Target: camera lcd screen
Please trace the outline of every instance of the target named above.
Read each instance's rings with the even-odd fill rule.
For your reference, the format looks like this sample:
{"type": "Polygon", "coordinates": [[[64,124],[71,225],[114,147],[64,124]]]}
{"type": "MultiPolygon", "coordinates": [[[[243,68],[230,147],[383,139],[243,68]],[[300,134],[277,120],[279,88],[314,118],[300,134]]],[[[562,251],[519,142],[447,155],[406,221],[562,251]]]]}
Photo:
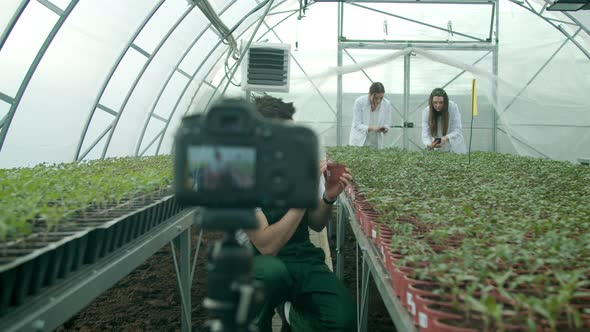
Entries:
{"type": "Polygon", "coordinates": [[[191,181],[192,190],[200,192],[207,191],[253,190],[255,183],[256,157],[256,149],[253,147],[233,146],[201,145],[196,146],[192,145],[188,147],[187,156],[188,168],[191,181]]]}

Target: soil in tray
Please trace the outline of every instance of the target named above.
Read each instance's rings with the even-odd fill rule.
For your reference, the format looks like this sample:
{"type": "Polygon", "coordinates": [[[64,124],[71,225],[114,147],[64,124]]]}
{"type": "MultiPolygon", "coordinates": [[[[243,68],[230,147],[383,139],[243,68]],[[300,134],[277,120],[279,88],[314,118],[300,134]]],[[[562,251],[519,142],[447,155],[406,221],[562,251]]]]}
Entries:
{"type": "MultiPolygon", "coordinates": [[[[61,332],[68,331],[175,331],[180,330],[180,299],[169,245],[167,245],[135,270],[102,295],[67,322],[56,330],[61,332]]],[[[192,317],[193,327],[201,330],[207,318],[207,313],[202,304],[206,291],[205,256],[208,246],[221,237],[222,233],[206,232],[199,254],[198,263],[192,287],[192,317]]],[[[383,332],[396,331],[393,324],[374,284],[371,282],[368,318],[368,331],[383,332]]],[[[351,230],[347,228],[345,244],[344,282],[356,299],[355,288],[356,282],[354,237],[351,230]]],[[[196,231],[193,230],[193,250],[197,237],[196,231]]],[[[335,248],[332,248],[332,255],[335,265],[335,248]]],[[[331,244],[336,244],[334,238],[331,244]]]]}

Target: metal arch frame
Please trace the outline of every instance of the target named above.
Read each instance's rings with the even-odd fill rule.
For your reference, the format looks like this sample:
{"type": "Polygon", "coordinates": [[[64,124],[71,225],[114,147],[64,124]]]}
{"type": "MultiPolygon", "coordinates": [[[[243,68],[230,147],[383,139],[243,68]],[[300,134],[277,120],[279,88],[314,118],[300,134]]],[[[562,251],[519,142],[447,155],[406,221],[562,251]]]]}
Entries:
{"type": "Polygon", "coordinates": [[[1,51],[6,41],[12,30],[16,24],[16,23],[24,11],[30,0],[23,0],[21,2],[17,8],[16,12],[14,14],[11,18],[8,24],[3,32],[0,36],[0,51],[1,51]]]}
{"type": "MultiPolygon", "coordinates": [[[[274,28],[298,12],[296,11],[285,11],[280,13],[291,13],[271,27],[264,21],[264,25],[269,29],[256,40],[261,40],[267,33],[272,32],[280,39],[274,30],[274,28]]],[[[308,80],[312,83],[318,93],[326,103],[332,110],[336,116],[336,113],[320,91],[311,80],[301,65],[296,60],[293,55],[291,55],[308,80]]],[[[160,142],[156,153],[159,153],[160,146],[164,138],[164,135],[167,128],[164,128],[140,155],[143,155],[154,142],[157,137],[160,136],[160,142]]],[[[187,114],[195,98],[203,84],[210,85],[204,79],[199,85],[192,97],[188,107],[184,114],[187,114]]],[[[170,119],[175,112],[175,111],[187,88],[192,82],[192,78],[178,99],[173,111],[170,115],[170,119]]],[[[225,80],[224,78],[217,87],[211,86],[215,89],[208,102],[207,107],[215,97],[219,88],[225,80]]],[[[224,94],[229,84],[229,79],[233,78],[238,66],[235,64],[234,71],[228,80],[222,94],[224,94]]],[[[206,60],[220,44],[219,42],[210,52],[201,65],[206,61],[206,60]]],[[[215,62],[216,63],[222,58],[225,52],[222,52],[215,62]]],[[[211,71],[215,66],[212,66],[206,74],[205,76],[209,75],[211,71]]],[[[286,2],[280,2],[273,9],[281,5],[286,2]]],[[[193,78],[200,69],[200,65],[194,74],[193,78]]],[[[271,13],[265,16],[265,17],[271,14],[271,13]]],[[[256,31],[253,34],[254,37],[256,31]]],[[[253,22],[250,27],[254,24],[253,22]]]]}
{"type": "MultiPolygon", "coordinates": [[[[266,16],[272,8],[272,4],[274,3],[274,0],[269,0],[268,5],[263,15],[261,15],[257,24],[255,28],[241,53],[239,58],[233,66],[231,74],[229,78],[225,74],[225,78],[228,78],[227,82],[221,93],[222,96],[228,87],[240,64],[244,57],[245,52],[246,53],[250,46],[266,16]]],[[[215,98],[220,86],[224,84],[223,83],[226,79],[222,79],[214,91],[206,105],[205,108],[206,110],[215,98]]],[[[216,68],[213,65],[210,69],[216,68]]],[[[216,63],[222,58],[220,57],[216,63]]],[[[244,33],[247,31],[245,29],[244,33]]],[[[223,51],[222,56],[224,52],[223,51]]]]}
{"type": "MultiPolygon", "coordinates": [[[[155,118],[162,121],[162,117],[155,117],[155,110],[163,94],[175,73],[178,72],[190,80],[194,77],[189,75],[180,69],[180,66],[186,57],[191,51],[207,30],[211,29],[215,34],[219,33],[214,29],[212,29],[212,24],[208,23],[203,29],[195,38],[188,47],[179,59],[169,74],[152,105],[148,116],[143,127],[139,138],[138,139],[135,151],[136,156],[140,155],[139,151],[140,151],[146,131],[152,119],[155,118]]],[[[226,5],[218,14],[222,14],[234,4],[238,0],[233,0],[226,5]]],[[[163,119],[165,128],[170,124],[171,116],[167,119],[163,119]]],[[[158,154],[162,140],[160,140],[156,153],[158,154]]],[[[207,58],[206,58],[201,62],[204,63],[207,58]]],[[[155,137],[157,137],[163,133],[162,132],[155,137]]],[[[145,151],[140,154],[143,155],[145,151]]]]}
{"type": "MultiPolygon", "coordinates": [[[[158,138],[160,139],[156,153],[158,154],[170,121],[176,112],[180,103],[186,92],[205,63],[209,60],[210,56],[214,53],[222,42],[220,39],[216,45],[212,47],[208,54],[196,69],[180,94],[175,105],[169,115],[166,125],[138,155],[141,156],[149,149],[158,138]]],[[[207,83],[204,78],[197,88],[191,99],[189,105],[183,114],[186,115],[189,111],[192,104],[202,85],[207,83]]],[[[257,22],[252,22],[239,36],[238,38],[244,34],[250,27],[257,22]]],[[[298,12],[295,11],[277,23],[277,25],[283,22],[287,18],[298,12]]],[[[286,2],[284,0],[281,2],[274,5],[273,10],[286,2]]],[[[219,61],[226,52],[221,52],[215,63],[219,61]]],[[[214,66],[211,66],[206,73],[205,78],[210,73],[214,66]]]]}
{"type": "MultiPolygon", "coordinates": [[[[0,151],[1,151],[11,123],[24,94],[34,74],[51,43],[63,25],[65,21],[80,0],[71,0],[65,10],[61,12],[61,14],[55,12],[53,8],[46,3],[40,3],[45,6],[45,7],[58,15],[59,19],[57,20],[41,46],[23,79],[16,94],[9,103],[11,105],[8,112],[0,124],[0,151]]],[[[3,33],[0,43],[3,46],[13,28],[24,11],[30,2],[28,1],[23,1],[19,7],[17,12],[13,16],[9,24],[3,33]]],[[[3,98],[4,101],[9,101],[3,98]]]]}
{"type": "MultiPolygon", "coordinates": [[[[335,115],[336,113],[332,107],[315,84],[309,77],[304,69],[294,56],[293,54],[290,54],[291,59],[292,58],[308,80],[312,85],[320,96],[332,111],[335,115]]],[[[261,22],[267,27],[267,31],[261,36],[257,40],[261,40],[267,33],[272,32],[279,41],[282,42],[281,38],[278,35],[274,30],[274,28],[293,15],[289,15],[284,18],[278,23],[271,27],[264,20],[268,14],[267,14],[262,17],[261,22]]],[[[235,74],[239,66],[240,62],[238,61],[234,66],[233,72],[227,81],[221,95],[224,95],[229,85],[231,80],[235,74]]],[[[215,97],[219,87],[219,85],[215,90],[208,103],[207,102],[207,107],[215,97]]],[[[248,49],[250,44],[250,40],[245,48],[248,49]]],[[[253,38],[258,31],[254,31],[252,38],[253,38]]],[[[224,81],[225,79],[220,82],[220,86],[224,81]]],[[[307,6],[308,7],[313,5],[313,3],[307,6]]],[[[258,3],[260,1],[254,0],[258,3]]],[[[256,30],[260,29],[258,27],[256,30]]]]}
{"type": "MultiPolygon", "coordinates": [[[[189,112],[190,108],[190,105],[192,105],[196,96],[200,90],[200,89],[203,84],[208,85],[209,85],[213,88],[215,88],[215,86],[213,86],[208,82],[204,80],[203,79],[197,88],[191,99],[191,102],[185,111],[184,114],[185,115],[189,112]]],[[[276,26],[283,22],[290,17],[299,11],[294,11],[282,19],[276,24],[274,25],[276,26]]],[[[219,61],[225,52],[222,52],[215,62],[216,63],[219,61]]],[[[208,76],[211,72],[211,71],[214,67],[213,65],[207,72],[205,76],[208,76]]],[[[259,40],[269,32],[270,32],[270,30],[266,32],[257,40],[259,40]]],[[[254,23],[253,23],[247,28],[249,29],[254,23]]],[[[213,50],[209,53],[210,56],[213,51],[213,50]]],[[[282,4],[283,3],[277,5],[275,8],[282,4]]],[[[214,47],[216,48],[219,44],[219,43],[214,47]]]]}
{"type": "Polygon", "coordinates": [[[107,111],[99,103],[115,72],[118,68],[126,54],[132,46],[134,41],[145,27],[164,2],[166,0],[159,0],[159,1],[148,14],[136,30],[123,50],[111,68],[102,85],[97,95],[89,113],[89,115],[79,140],[73,160],[77,161],[82,160],[98,143],[106,135],[106,131],[110,130],[112,126],[108,126],[106,130],[90,145],[88,151],[86,152],[80,158],[80,153],[81,149],[94,115],[97,108],[107,111]]]}
{"type": "MultiPolygon", "coordinates": [[[[132,39],[130,46],[135,49],[141,54],[148,57],[147,59],[126,95],[123,102],[119,108],[119,112],[115,111],[115,113],[107,112],[114,115],[115,117],[112,122],[97,139],[90,148],[81,155],[77,155],[76,160],[82,160],[96,145],[108,132],[108,136],[103,148],[101,159],[105,158],[108,149],[113,135],[121,116],[125,109],[130,98],[141,79],[154,58],[165,43],[176,29],[184,20],[196,6],[193,5],[188,8],[177,20],[168,31],[156,47],[151,54],[143,50],[134,44],[132,39]]],[[[96,98],[100,99],[104,93],[104,91],[96,98]]],[[[83,143],[82,139],[79,144],[80,148],[83,143]]],[[[92,119],[85,125],[89,127],[89,123],[92,119]]],[[[127,53],[129,49],[127,47],[125,53],[127,53]]],[[[86,132],[84,135],[84,140],[86,137],[86,132]]]]}

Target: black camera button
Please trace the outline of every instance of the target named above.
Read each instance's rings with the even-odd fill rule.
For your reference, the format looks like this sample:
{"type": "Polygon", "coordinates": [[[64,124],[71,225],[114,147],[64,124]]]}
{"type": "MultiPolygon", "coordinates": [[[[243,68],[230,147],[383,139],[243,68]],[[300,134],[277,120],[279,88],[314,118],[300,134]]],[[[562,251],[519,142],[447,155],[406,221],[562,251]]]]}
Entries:
{"type": "Polygon", "coordinates": [[[277,170],[273,172],[272,171],[270,178],[269,177],[271,188],[271,192],[275,194],[283,194],[287,193],[290,189],[290,184],[287,178],[282,170],[277,170]]]}
{"type": "Polygon", "coordinates": [[[256,127],[255,131],[256,135],[261,137],[265,139],[268,139],[272,138],[272,131],[270,128],[260,127],[256,127]]]}

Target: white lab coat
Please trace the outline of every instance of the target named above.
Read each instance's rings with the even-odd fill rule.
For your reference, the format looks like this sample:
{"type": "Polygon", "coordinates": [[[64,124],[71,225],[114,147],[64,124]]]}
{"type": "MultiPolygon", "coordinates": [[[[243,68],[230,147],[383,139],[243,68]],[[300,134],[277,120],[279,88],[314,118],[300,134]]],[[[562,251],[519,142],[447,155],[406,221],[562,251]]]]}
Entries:
{"type": "MultiPolygon", "coordinates": [[[[457,105],[453,101],[449,101],[449,105],[448,109],[449,113],[449,127],[446,135],[449,140],[449,142],[441,146],[440,151],[448,151],[460,154],[466,154],[466,149],[462,131],[461,115],[457,105]]],[[[430,133],[428,124],[429,108],[428,106],[422,111],[422,141],[425,146],[431,144],[434,138],[430,133]]],[[[442,137],[442,135],[438,137],[442,137]]]]}
{"type": "MultiPolygon", "coordinates": [[[[349,145],[356,146],[363,146],[367,137],[371,107],[368,95],[364,95],[357,98],[354,103],[353,110],[352,124],[350,132],[349,145]]],[[[383,98],[377,109],[379,112],[379,117],[377,126],[381,127],[385,127],[389,130],[391,125],[392,107],[390,103],[387,99],[383,98]]],[[[378,148],[383,149],[383,139],[384,133],[378,132],[378,148]]]]}

